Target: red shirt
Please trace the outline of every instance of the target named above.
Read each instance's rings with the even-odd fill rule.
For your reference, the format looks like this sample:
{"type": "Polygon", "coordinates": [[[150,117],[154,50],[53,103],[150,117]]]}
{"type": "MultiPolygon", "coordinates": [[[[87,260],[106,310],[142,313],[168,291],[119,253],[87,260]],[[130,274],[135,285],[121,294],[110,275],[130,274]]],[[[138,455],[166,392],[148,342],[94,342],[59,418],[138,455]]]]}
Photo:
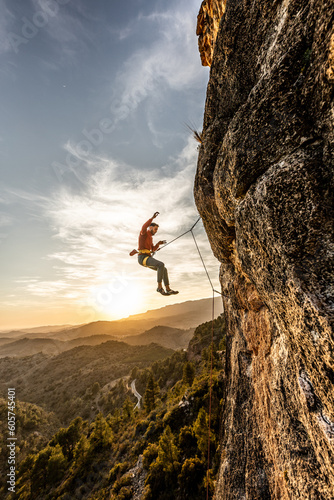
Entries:
{"type": "Polygon", "coordinates": [[[144,224],[139,235],[138,246],[138,250],[148,250],[152,252],[156,251],[159,246],[159,244],[153,245],[152,233],[148,230],[148,228],[151,224],[153,220],[153,218],[151,218],[144,224]]]}

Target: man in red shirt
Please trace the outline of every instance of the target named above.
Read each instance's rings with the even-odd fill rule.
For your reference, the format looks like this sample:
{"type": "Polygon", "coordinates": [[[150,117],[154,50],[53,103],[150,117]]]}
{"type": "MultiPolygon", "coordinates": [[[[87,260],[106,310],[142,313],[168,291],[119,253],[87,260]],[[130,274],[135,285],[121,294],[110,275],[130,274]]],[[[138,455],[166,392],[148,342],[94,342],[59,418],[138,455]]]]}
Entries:
{"type": "Polygon", "coordinates": [[[144,224],[139,235],[138,248],[138,261],[140,265],[151,269],[157,271],[157,276],[158,286],[157,291],[163,295],[172,295],[180,293],[171,289],[169,285],[168,273],[164,263],[153,258],[152,254],[160,248],[158,247],[166,242],[164,241],[160,241],[155,245],[153,245],[153,236],[158,232],[159,225],[153,222],[153,219],[158,216],[159,212],[155,212],[153,216],[144,224]],[[162,280],[164,283],[166,288],[166,292],[162,286],[162,280]]]}

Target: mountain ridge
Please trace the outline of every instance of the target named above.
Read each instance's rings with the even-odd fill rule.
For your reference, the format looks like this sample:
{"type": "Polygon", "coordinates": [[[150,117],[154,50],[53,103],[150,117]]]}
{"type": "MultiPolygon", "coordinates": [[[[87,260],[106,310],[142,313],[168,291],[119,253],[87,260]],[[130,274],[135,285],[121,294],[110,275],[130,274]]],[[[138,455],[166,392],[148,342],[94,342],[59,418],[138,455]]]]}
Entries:
{"type": "MultiPolygon", "coordinates": [[[[101,320],[64,329],[47,332],[43,330],[47,327],[37,327],[43,331],[34,331],[29,334],[28,337],[33,338],[51,338],[64,341],[86,336],[106,334],[121,337],[125,335],[133,335],[141,333],[157,325],[156,321],[159,320],[159,324],[166,326],[184,329],[194,328],[199,324],[209,320],[212,313],[212,298],[201,299],[168,305],[161,308],[148,311],[119,320],[109,321],[101,320]]],[[[13,338],[27,337],[26,330],[13,330],[5,334],[7,339],[9,334],[13,338]]],[[[217,317],[222,311],[222,302],[220,296],[215,299],[215,309],[217,312],[217,317]]]]}

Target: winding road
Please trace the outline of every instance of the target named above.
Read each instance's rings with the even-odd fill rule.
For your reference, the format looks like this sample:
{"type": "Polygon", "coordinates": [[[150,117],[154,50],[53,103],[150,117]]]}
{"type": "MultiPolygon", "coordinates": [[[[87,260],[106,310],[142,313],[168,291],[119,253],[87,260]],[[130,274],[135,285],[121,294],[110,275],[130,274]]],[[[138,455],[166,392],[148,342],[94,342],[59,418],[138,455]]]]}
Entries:
{"type": "Polygon", "coordinates": [[[137,405],[136,403],[135,410],[136,408],[140,409],[141,407],[141,402],[142,396],[138,393],[136,389],[135,384],[136,379],[134,379],[131,383],[131,388],[132,392],[134,395],[138,400],[137,405]]]}

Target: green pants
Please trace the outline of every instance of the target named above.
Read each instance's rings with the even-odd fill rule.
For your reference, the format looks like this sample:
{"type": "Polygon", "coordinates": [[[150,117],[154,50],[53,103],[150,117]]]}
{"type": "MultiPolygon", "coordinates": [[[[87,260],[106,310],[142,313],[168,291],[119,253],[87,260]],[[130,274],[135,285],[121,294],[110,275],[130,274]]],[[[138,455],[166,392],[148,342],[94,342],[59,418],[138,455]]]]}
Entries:
{"type": "Polygon", "coordinates": [[[157,260],[152,257],[147,255],[148,254],[139,254],[138,256],[138,260],[139,264],[145,267],[147,267],[155,271],[157,271],[157,282],[159,283],[164,282],[165,286],[169,286],[168,272],[163,262],[157,260]]]}

